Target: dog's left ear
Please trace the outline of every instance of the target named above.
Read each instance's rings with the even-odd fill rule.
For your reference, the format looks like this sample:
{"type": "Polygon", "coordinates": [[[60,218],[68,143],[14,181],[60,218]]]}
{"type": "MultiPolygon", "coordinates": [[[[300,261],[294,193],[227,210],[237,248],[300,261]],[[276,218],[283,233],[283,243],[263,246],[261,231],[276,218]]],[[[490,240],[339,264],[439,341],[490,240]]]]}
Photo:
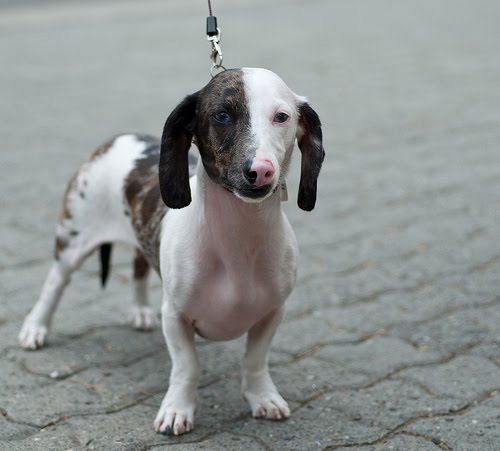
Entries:
{"type": "Polygon", "coordinates": [[[322,142],[322,132],[320,119],[316,112],[311,108],[307,102],[302,102],[299,107],[299,119],[297,135],[297,142],[302,155],[301,164],[301,172],[298,196],[298,206],[305,211],[312,211],[315,205],[317,193],[317,181],[325,154],[322,142]]]}
{"type": "Polygon", "coordinates": [[[162,133],[159,167],[159,178],[160,190],[164,203],[171,208],[181,208],[185,207],[191,203],[191,193],[189,183],[189,176],[188,153],[190,149],[196,123],[196,112],[199,95],[198,92],[186,97],[172,112],[167,119],[162,133]]]}

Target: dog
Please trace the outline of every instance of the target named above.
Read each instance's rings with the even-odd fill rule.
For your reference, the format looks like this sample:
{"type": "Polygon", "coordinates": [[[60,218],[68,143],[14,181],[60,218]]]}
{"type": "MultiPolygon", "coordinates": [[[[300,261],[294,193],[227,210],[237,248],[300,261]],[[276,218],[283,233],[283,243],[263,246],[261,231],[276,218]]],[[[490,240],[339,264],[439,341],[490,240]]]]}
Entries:
{"type": "Polygon", "coordinates": [[[281,207],[285,180],[295,142],[301,151],[301,173],[298,191],[298,206],[307,212],[315,208],[317,181],[324,157],[320,119],[304,98],[295,94],[278,75],[265,69],[245,68],[222,71],[202,89],[184,99],[167,118],[160,141],[150,136],[129,134],[117,136],[97,149],[69,181],[56,233],[55,258],[38,300],[26,318],[19,334],[20,346],[33,350],[44,345],[53,314],[72,273],[90,253],[100,248],[102,285],[107,280],[112,242],[125,242],[135,247],[134,272],[134,296],[130,322],[137,329],[151,329],[158,320],[148,301],[146,281],[152,266],[162,278],[163,296],[161,322],[172,364],[169,386],[154,422],[155,431],[167,435],[180,435],[193,430],[200,367],[194,343],[195,333],[209,340],[230,340],[247,333],[247,343],[242,365],[242,394],[249,404],[254,417],[280,421],[290,416],[290,409],[272,381],[268,368],[268,355],[272,339],[283,314],[284,303],[295,285],[298,260],[298,247],[294,233],[281,207]],[[193,142],[199,150],[199,158],[188,152],[193,142]]]}

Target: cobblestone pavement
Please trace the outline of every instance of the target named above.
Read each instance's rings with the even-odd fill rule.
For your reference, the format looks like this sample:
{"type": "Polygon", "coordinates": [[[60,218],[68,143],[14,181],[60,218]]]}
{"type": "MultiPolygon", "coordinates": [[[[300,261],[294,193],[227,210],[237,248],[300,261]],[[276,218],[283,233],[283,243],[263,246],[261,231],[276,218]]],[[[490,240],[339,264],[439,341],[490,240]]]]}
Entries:
{"type": "MultiPolygon", "coordinates": [[[[112,277],[105,292],[99,288],[95,255],[76,274],[57,313],[48,347],[33,353],[19,349],[15,338],[25,315],[37,297],[51,260],[54,225],[65,183],[78,163],[106,137],[125,130],[160,134],[164,119],[183,95],[195,91],[208,80],[208,45],[204,40],[205,3],[192,0],[105,2],[0,2],[0,299],[0,448],[8,450],[147,450],[171,445],[178,449],[325,450],[499,450],[500,442],[500,4],[497,0],[389,1],[213,1],[223,34],[223,48],[228,66],[263,66],[275,70],[298,92],[306,95],[323,120],[327,158],[320,180],[317,210],[307,215],[295,206],[299,157],[288,182],[291,200],[285,205],[302,250],[298,284],[288,303],[287,315],[275,338],[271,361],[273,377],[293,409],[291,419],[280,423],[254,420],[239,395],[239,363],[243,342],[218,343],[198,342],[204,368],[195,431],[179,439],[156,435],[151,424],[167,385],[170,364],[160,330],[139,334],[125,324],[130,300],[131,254],[123,248],[115,255],[112,277]]],[[[158,278],[151,283],[158,310],[161,290],[158,278]]]]}

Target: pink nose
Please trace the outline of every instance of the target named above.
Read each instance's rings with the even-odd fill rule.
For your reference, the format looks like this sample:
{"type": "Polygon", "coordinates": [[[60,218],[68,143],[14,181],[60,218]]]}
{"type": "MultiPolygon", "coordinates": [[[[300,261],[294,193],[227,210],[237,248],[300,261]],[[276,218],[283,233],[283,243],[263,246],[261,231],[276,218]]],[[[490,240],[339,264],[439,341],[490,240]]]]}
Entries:
{"type": "Polygon", "coordinates": [[[261,187],[270,184],[272,181],[275,171],[274,167],[271,161],[266,159],[261,159],[255,158],[249,170],[245,175],[248,181],[257,187],[261,187]]]}

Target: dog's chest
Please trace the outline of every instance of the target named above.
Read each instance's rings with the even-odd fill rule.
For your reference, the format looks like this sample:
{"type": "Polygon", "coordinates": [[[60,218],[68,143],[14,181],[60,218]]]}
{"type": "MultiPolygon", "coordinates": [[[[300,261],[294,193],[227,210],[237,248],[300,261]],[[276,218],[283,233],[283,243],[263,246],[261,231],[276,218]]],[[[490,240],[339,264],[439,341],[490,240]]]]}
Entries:
{"type": "Polygon", "coordinates": [[[298,256],[297,244],[291,226],[281,210],[279,196],[269,200],[266,208],[242,202],[233,195],[209,180],[201,170],[200,178],[192,180],[194,195],[193,203],[184,209],[170,211],[165,217],[161,251],[161,271],[169,301],[195,328],[199,334],[208,339],[217,340],[228,340],[242,335],[272,311],[280,308],[292,289],[295,282],[298,256]]]}
{"type": "Polygon", "coordinates": [[[162,273],[169,300],[195,328],[200,335],[210,340],[229,340],[242,335],[268,314],[282,305],[292,290],[296,276],[298,252],[295,237],[288,223],[279,225],[277,233],[271,234],[265,239],[252,239],[246,228],[246,235],[229,230],[219,229],[213,234],[203,227],[196,231],[185,229],[184,235],[177,240],[163,243],[164,254],[173,258],[162,260],[162,273]]]}
{"type": "Polygon", "coordinates": [[[200,335],[206,338],[214,340],[225,340],[235,338],[246,332],[251,326],[281,305],[293,285],[294,271],[282,272],[280,278],[274,275],[273,264],[269,255],[249,255],[237,255],[234,259],[223,258],[213,254],[203,256],[203,262],[193,281],[192,291],[185,301],[184,312],[200,335]]]}

